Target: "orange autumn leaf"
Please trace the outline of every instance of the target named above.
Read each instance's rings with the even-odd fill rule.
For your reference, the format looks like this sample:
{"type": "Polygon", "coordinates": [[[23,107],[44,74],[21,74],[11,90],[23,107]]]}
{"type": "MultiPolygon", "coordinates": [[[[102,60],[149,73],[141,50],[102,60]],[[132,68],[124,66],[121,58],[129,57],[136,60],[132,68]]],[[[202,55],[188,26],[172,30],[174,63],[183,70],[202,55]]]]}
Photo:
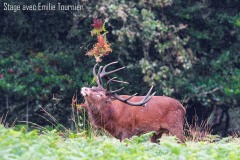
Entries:
{"type": "Polygon", "coordinates": [[[112,49],[110,48],[111,44],[110,44],[105,40],[101,34],[99,34],[98,37],[98,41],[91,50],[86,53],[86,55],[90,56],[94,56],[96,60],[96,62],[100,62],[101,61],[101,57],[107,55],[111,52],[112,52],[112,49]]]}

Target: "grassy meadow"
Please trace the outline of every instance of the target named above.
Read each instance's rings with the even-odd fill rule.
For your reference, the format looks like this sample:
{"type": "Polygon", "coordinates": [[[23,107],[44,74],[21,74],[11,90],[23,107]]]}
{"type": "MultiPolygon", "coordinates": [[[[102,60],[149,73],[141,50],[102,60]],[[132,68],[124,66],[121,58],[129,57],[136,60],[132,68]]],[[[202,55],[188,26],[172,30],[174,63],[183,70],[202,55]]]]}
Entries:
{"type": "Polygon", "coordinates": [[[130,140],[126,140],[121,143],[117,139],[106,136],[91,136],[91,138],[84,133],[75,134],[70,132],[67,134],[63,134],[55,130],[49,131],[45,131],[33,130],[28,132],[23,128],[17,131],[13,128],[6,128],[2,125],[0,125],[0,160],[10,160],[14,159],[21,160],[74,160],[80,159],[91,160],[95,159],[100,160],[106,160],[110,159],[119,160],[152,160],[186,160],[184,159],[191,160],[197,159],[202,160],[210,160],[214,159],[221,160],[236,160],[240,159],[240,138],[230,137],[219,139],[215,138],[215,141],[210,138],[202,141],[195,141],[189,140],[184,144],[179,144],[175,138],[170,136],[164,136],[161,140],[160,145],[152,143],[148,140],[152,133],[145,134],[139,137],[134,137],[130,140]]]}

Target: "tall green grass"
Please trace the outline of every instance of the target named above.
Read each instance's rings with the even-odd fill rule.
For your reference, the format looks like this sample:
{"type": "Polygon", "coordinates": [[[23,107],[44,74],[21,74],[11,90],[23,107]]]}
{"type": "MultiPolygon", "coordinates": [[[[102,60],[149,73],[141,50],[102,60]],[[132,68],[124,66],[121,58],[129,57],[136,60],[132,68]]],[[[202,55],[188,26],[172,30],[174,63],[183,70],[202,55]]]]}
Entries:
{"type": "Polygon", "coordinates": [[[41,133],[37,130],[33,130],[29,132],[23,129],[19,131],[17,131],[11,128],[6,128],[2,125],[0,125],[0,160],[9,160],[13,159],[22,160],[65,160],[84,159],[88,160],[99,159],[97,160],[105,159],[124,160],[139,159],[144,160],[155,159],[164,160],[171,159],[169,160],[185,159],[192,160],[196,159],[209,160],[215,159],[219,160],[223,160],[227,159],[232,160],[236,160],[240,159],[240,139],[230,137],[222,139],[217,142],[211,143],[207,141],[203,142],[203,141],[198,142],[188,141],[184,144],[179,144],[175,138],[168,136],[161,139],[160,145],[152,143],[149,140],[151,133],[146,134],[139,137],[134,137],[130,140],[125,140],[122,144],[119,140],[105,136],[94,136],[90,138],[82,134],[75,134],[75,136],[63,137],[56,130],[48,131],[41,133]]]}

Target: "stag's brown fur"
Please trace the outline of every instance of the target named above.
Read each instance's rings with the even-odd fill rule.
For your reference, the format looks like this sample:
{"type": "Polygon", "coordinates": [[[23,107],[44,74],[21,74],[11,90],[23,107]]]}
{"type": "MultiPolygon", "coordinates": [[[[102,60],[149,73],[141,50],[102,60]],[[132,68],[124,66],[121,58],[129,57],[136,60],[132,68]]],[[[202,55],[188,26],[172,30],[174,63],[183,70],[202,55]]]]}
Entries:
{"type": "MultiPolygon", "coordinates": [[[[104,129],[112,135],[121,141],[126,138],[130,138],[135,135],[140,135],[148,132],[155,131],[154,135],[150,138],[152,142],[156,142],[163,135],[161,134],[169,132],[179,138],[184,143],[183,124],[184,124],[185,110],[180,102],[172,98],[164,96],[153,96],[150,101],[146,103],[144,107],[131,106],[120,101],[112,99],[111,97],[106,95],[104,90],[98,90],[84,87],[82,90],[82,94],[84,95],[85,99],[85,106],[88,112],[90,119],[96,127],[100,127],[104,129]]],[[[136,96],[130,99],[133,102],[139,101],[144,97],[140,96],[136,96]]],[[[124,98],[129,97],[126,95],[120,96],[124,98]]]]}

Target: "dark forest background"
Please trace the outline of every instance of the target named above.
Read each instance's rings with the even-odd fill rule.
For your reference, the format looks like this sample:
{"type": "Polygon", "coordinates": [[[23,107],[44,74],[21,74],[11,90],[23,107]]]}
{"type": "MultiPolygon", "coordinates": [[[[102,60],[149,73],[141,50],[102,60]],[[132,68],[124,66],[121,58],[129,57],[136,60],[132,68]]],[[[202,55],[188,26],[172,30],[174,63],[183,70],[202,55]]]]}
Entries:
{"type": "MultiPolygon", "coordinates": [[[[28,121],[44,125],[50,124],[39,115],[44,116],[43,108],[54,116],[61,124],[70,127],[71,99],[77,92],[79,104],[84,101],[79,92],[81,87],[90,86],[93,79],[92,68],[95,62],[94,58],[90,58],[85,55],[95,42],[96,38],[90,36],[92,19],[96,17],[104,19],[108,32],[107,37],[112,46],[113,52],[103,58],[102,65],[118,60],[120,63],[115,67],[128,66],[125,70],[118,73],[116,76],[131,83],[124,89],[123,94],[130,94],[135,93],[144,94],[152,84],[158,95],[164,95],[173,97],[181,101],[187,109],[187,120],[191,123],[200,123],[207,120],[214,134],[218,133],[224,136],[232,132],[240,131],[240,7],[240,0],[135,0],[131,1],[117,0],[100,1],[52,0],[47,1],[52,3],[72,4],[79,2],[84,6],[82,11],[3,11],[3,5],[1,0],[0,19],[0,116],[5,118],[10,125],[17,117],[18,121],[28,121]],[[57,103],[52,97],[62,99],[57,103]]],[[[36,0],[28,0],[22,1],[8,0],[8,4],[36,4],[36,0]]],[[[46,1],[38,0],[44,4],[46,1]]]]}

